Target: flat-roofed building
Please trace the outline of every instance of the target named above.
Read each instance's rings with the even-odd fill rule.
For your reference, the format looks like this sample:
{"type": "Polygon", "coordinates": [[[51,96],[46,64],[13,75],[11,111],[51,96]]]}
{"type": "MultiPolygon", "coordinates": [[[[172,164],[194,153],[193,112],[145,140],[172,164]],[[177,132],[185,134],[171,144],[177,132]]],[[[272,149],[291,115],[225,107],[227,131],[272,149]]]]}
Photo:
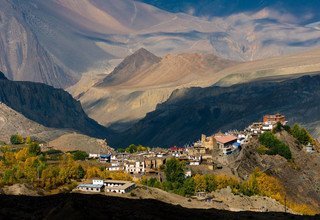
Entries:
{"type": "Polygon", "coordinates": [[[76,189],[80,191],[91,192],[101,192],[103,190],[104,186],[103,184],[79,184],[76,189]]]}
{"type": "Polygon", "coordinates": [[[128,181],[109,180],[108,180],[106,180],[105,182],[104,180],[105,188],[105,192],[110,192],[119,193],[124,194],[122,193],[127,193],[134,189],[135,187],[135,183],[128,181]]]}

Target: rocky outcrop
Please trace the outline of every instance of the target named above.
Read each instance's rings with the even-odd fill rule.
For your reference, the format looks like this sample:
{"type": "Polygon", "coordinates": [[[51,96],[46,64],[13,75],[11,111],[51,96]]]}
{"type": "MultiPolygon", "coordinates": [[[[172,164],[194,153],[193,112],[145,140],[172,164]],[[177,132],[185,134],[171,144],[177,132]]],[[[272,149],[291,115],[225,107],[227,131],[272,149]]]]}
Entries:
{"type": "Polygon", "coordinates": [[[279,112],[285,114],[290,123],[297,122],[303,124],[318,137],[317,129],[320,125],[320,109],[318,104],[320,101],[320,76],[306,76],[301,78],[280,82],[259,82],[237,85],[224,88],[218,87],[198,88],[184,89],[175,91],[167,101],[159,105],[155,111],[148,113],[146,117],[138,122],[129,130],[110,140],[113,145],[125,146],[132,143],[149,145],[150,146],[161,146],[182,145],[193,142],[199,139],[201,134],[211,134],[220,130],[225,131],[232,129],[242,129],[255,121],[261,121],[264,114],[274,113],[279,112]]]}

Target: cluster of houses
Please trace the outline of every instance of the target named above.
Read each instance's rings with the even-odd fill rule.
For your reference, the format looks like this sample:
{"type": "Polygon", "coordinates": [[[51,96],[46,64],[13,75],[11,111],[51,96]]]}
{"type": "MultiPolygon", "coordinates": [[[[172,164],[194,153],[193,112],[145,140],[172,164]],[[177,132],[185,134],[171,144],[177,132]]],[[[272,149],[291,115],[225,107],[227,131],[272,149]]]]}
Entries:
{"type": "Polygon", "coordinates": [[[277,113],[279,114],[271,115],[265,115],[262,122],[256,122],[250,125],[246,130],[248,132],[252,135],[258,135],[263,133],[267,131],[272,131],[274,127],[275,127],[277,123],[281,123],[282,125],[286,125],[287,123],[286,119],[284,115],[277,113]]]}
{"type": "MultiPolygon", "coordinates": [[[[248,143],[251,138],[267,131],[271,131],[278,122],[285,126],[287,122],[285,116],[280,114],[273,115],[265,115],[262,122],[255,122],[243,131],[232,131],[225,133],[220,132],[209,136],[202,134],[200,140],[187,147],[177,147],[175,146],[168,149],[158,148],[132,154],[124,152],[125,153],[99,154],[89,154],[89,158],[93,158],[97,159],[101,162],[107,162],[108,164],[106,170],[113,172],[122,171],[131,174],[135,177],[140,177],[143,175],[150,175],[157,174],[161,179],[161,171],[166,160],[173,157],[185,162],[188,168],[185,174],[187,176],[192,176],[191,168],[197,166],[204,165],[211,170],[215,168],[221,169],[223,164],[228,163],[228,158],[232,155],[237,155],[245,144],[248,143]]],[[[89,191],[100,192],[104,190],[108,192],[125,193],[130,191],[135,186],[132,182],[120,181],[111,181],[93,180],[92,184],[80,184],[77,189],[84,191],[89,191]]],[[[310,153],[314,151],[312,145],[309,144],[306,148],[306,151],[310,153]]],[[[203,172],[203,167],[200,168],[203,172]]]]}

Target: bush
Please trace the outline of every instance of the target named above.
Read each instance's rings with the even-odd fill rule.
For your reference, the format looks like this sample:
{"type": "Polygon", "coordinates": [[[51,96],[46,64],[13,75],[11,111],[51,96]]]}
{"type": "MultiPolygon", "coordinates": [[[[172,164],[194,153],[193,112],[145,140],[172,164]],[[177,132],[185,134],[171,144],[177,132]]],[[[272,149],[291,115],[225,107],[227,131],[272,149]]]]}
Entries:
{"type": "Polygon", "coordinates": [[[262,145],[261,145],[257,148],[257,152],[262,155],[268,153],[266,152],[270,149],[262,145]]]}
{"type": "Polygon", "coordinates": [[[270,132],[266,132],[262,134],[261,134],[259,138],[259,143],[268,148],[265,153],[271,155],[279,155],[287,159],[288,160],[292,159],[292,155],[289,147],[285,144],[279,140],[270,132]]]}
{"type": "Polygon", "coordinates": [[[30,144],[29,147],[29,153],[32,155],[36,155],[34,156],[41,154],[41,148],[38,143],[34,143],[34,142],[30,144]]]}
{"type": "Polygon", "coordinates": [[[297,124],[295,124],[291,130],[291,132],[292,136],[296,138],[300,143],[305,145],[309,143],[312,143],[313,141],[312,137],[311,136],[306,129],[301,127],[297,124]]]}
{"type": "Polygon", "coordinates": [[[51,149],[45,152],[45,154],[49,155],[53,155],[58,154],[59,154],[59,155],[64,153],[60,150],[55,149],[51,149]]]}
{"type": "Polygon", "coordinates": [[[75,150],[77,151],[71,151],[67,153],[71,153],[73,157],[74,160],[84,160],[89,157],[88,153],[87,153],[83,151],[75,150]]]}
{"type": "Polygon", "coordinates": [[[24,138],[20,135],[18,134],[14,134],[16,135],[12,135],[10,138],[11,145],[12,144],[17,145],[22,144],[26,143],[25,142],[24,138]]]}

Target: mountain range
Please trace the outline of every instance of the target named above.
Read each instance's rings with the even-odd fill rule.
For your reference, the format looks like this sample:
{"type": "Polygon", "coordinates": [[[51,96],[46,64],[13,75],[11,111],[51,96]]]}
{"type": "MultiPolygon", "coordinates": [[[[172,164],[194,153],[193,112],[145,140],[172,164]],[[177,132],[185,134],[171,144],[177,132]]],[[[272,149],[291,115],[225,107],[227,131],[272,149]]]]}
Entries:
{"type": "MultiPolygon", "coordinates": [[[[41,1],[5,0],[0,2],[0,58],[0,68],[9,80],[1,79],[0,100],[15,111],[22,113],[25,117],[46,127],[62,129],[69,129],[97,137],[106,137],[116,144],[126,144],[132,136],[132,142],[153,145],[185,144],[196,139],[201,132],[206,133],[233,127],[242,127],[253,118],[241,114],[242,109],[263,95],[259,88],[269,89],[293,82],[303,75],[318,75],[320,70],[320,50],[315,47],[320,46],[319,25],[320,17],[317,12],[319,1],[311,0],[304,4],[292,1],[236,0],[231,3],[225,0],[201,1],[188,0],[184,1],[126,0],[117,1],[109,0],[59,0],[41,1]],[[237,103],[236,94],[247,102],[236,107],[243,120],[233,125],[233,117],[223,118],[230,113],[223,108],[231,102],[237,103]],[[221,122],[211,121],[197,116],[200,106],[204,112],[199,115],[222,114],[221,122]],[[203,127],[203,123],[214,123],[214,129],[203,127]],[[190,124],[190,131],[185,131],[186,121],[190,124]],[[198,118],[188,122],[187,117],[198,118]],[[127,137],[124,141],[120,141],[120,136],[127,137]],[[211,99],[220,101],[209,104],[211,99]],[[196,133],[194,125],[200,128],[196,133]],[[161,134],[155,134],[160,128],[161,134]],[[116,130],[116,136],[111,129],[116,130]]],[[[276,103],[266,109],[255,109],[256,118],[266,112],[278,111],[276,103]]],[[[297,117],[298,121],[307,124],[313,132],[317,135],[317,122],[311,123],[306,119],[297,117]]],[[[287,103],[282,108],[290,112],[287,108],[291,104],[287,103]]]]}
{"type": "Polygon", "coordinates": [[[125,146],[131,143],[155,146],[169,146],[190,144],[200,138],[201,134],[205,134],[210,135],[216,132],[238,129],[243,129],[256,121],[262,121],[263,114],[270,114],[280,112],[286,116],[290,124],[297,122],[300,123],[310,130],[317,137],[319,137],[320,114],[318,105],[320,98],[320,75],[314,76],[304,76],[296,79],[292,79],[279,82],[269,81],[254,82],[242,84],[234,85],[230,87],[221,87],[215,86],[204,88],[194,88],[175,90],[167,101],[157,106],[156,110],[150,113],[143,119],[136,123],[133,127],[117,136],[113,136],[109,141],[115,146],[125,146]]]}
{"type": "Polygon", "coordinates": [[[128,124],[144,117],[146,113],[154,110],[157,104],[161,103],[167,100],[174,89],[195,86],[209,86],[218,79],[223,78],[216,73],[225,68],[236,64],[236,62],[220,58],[211,54],[169,54],[161,58],[156,56],[145,49],[141,48],[131,55],[126,58],[107,76],[99,80],[90,88],[85,87],[86,91],[80,90],[83,86],[82,80],[77,84],[67,90],[76,98],[79,99],[88,115],[102,124],[107,126],[112,124],[114,128],[121,129],[123,126],[127,128],[128,124]]]}
{"type": "Polygon", "coordinates": [[[318,1],[312,0],[302,5],[294,1],[235,1],[231,3],[223,0],[211,1],[201,1],[201,5],[196,1],[139,1],[123,0],[119,1],[107,0],[52,0],[48,1],[32,0],[28,1],[18,0],[2,0],[0,4],[0,47],[2,52],[0,56],[0,68],[11,79],[41,82],[61,88],[65,88],[79,81],[82,75],[90,73],[109,73],[118,62],[142,47],[161,57],[169,53],[173,54],[182,53],[212,53],[217,56],[232,60],[243,61],[253,60],[282,55],[312,48],[320,44],[318,22],[320,20],[317,11],[319,5],[318,1]]]}

